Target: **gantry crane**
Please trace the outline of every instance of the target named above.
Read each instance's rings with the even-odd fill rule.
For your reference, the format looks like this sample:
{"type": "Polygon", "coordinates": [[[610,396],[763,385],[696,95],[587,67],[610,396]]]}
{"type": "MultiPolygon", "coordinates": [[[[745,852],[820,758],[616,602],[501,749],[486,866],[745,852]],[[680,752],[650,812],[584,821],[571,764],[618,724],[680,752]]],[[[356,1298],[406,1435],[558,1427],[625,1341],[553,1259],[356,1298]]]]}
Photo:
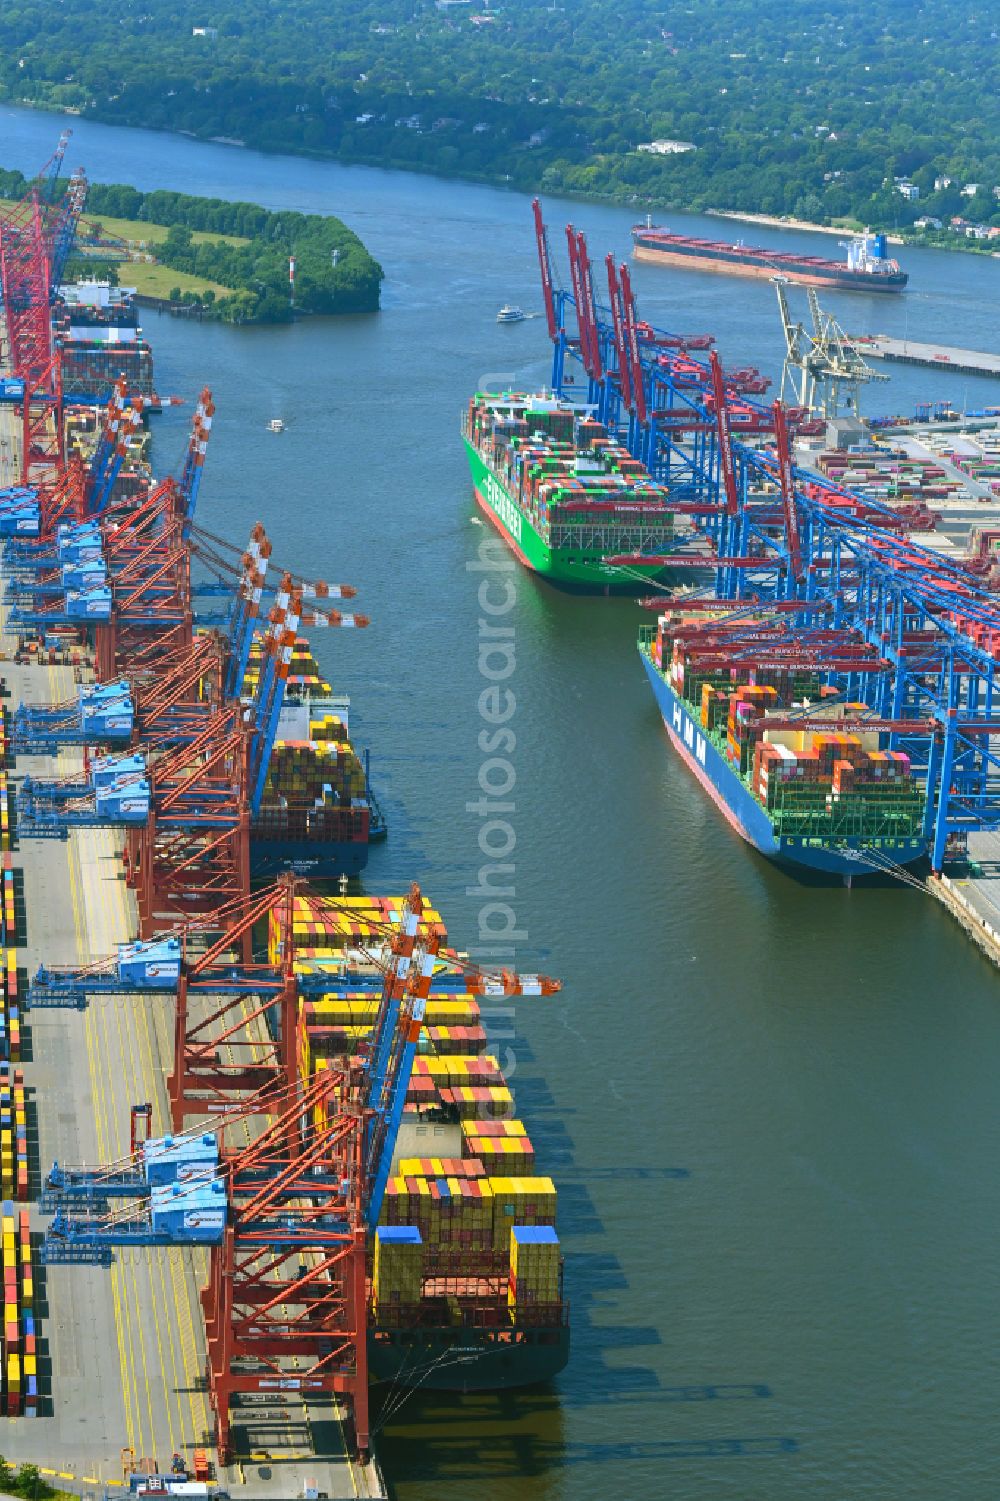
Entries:
{"type": "Polygon", "coordinates": [[[778,276],[774,282],[786,345],[780,394],[784,402],[787,391],[794,402],[808,412],[830,420],[840,416],[842,404],[852,415],[859,415],[861,387],[890,379],[885,373],[871,369],[832,313],[821,309],[816,290],[810,286],[807,292],[812,327],[809,332],[800,321],[793,324],[788,306],[785,281],[778,276]]]}
{"type": "Polygon", "coordinates": [[[108,1264],[116,1247],[209,1245],[210,1270],[202,1298],[207,1330],[207,1374],[220,1457],[228,1457],[231,1401],[240,1392],[260,1390],[260,1380],[292,1382],[303,1392],[334,1392],[350,1397],[357,1448],[368,1449],[366,1252],[378,1222],[428,997],[440,964],[450,965],[467,989],[506,996],[555,994],[560,983],[545,977],[483,972],[440,950],[438,932],[423,920],[424,900],[418,887],[411,888],[398,925],[386,925],[379,946],[367,949],[362,973],[322,977],[325,987],[367,984],[378,1005],[365,1049],[301,1080],[295,1030],[302,987],[294,940],[296,901],[310,896],[304,884],[291,876],[233,910],[231,928],[207,943],[204,928],[190,924],[156,945],[124,945],[115,960],[80,971],[41,971],[32,988],[37,1005],[46,994],[68,1004],[94,993],[175,996],[175,1053],[170,1088],[175,1130],[171,1138],[154,1139],[124,1161],[89,1170],[54,1166],[46,1182],[46,1203],[57,1213],[44,1242],[44,1260],[108,1264]],[[280,920],[280,960],[271,966],[238,959],[246,931],[272,913],[280,920]],[[228,1126],[250,1118],[268,1118],[247,1148],[230,1152],[224,1144],[228,1126]],[[190,1114],[211,1117],[211,1125],[184,1131],[190,1114]]]}
{"type": "MultiPolygon", "coordinates": [[[[799,467],[775,440],[776,414],[728,378],[723,383],[731,441],[729,461],[716,418],[717,396],[710,367],[687,354],[679,360],[675,335],[639,322],[627,276],[609,276],[610,307],[595,310],[602,374],[588,389],[588,398],[612,433],[659,479],[669,480],[674,509],[690,518],[706,540],[712,582],[702,593],[714,611],[785,609],[806,628],[813,618],[832,617],[837,628],[873,647],[887,667],[876,672],[850,671],[853,654],[832,658],[824,680],[861,702],[886,726],[884,748],[905,752],[925,793],[923,828],[933,868],[940,871],[948,849],[976,830],[1000,830],[1000,612],[996,599],[967,568],[912,540],[912,514],[799,467]],[[737,501],[734,513],[725,468],[731,460],[737,501]]],[[[544,290],[551,294],[553,338],[552,386],[556,394],[571,399],[578,389],[566,373],[570,362],[581,362],[590,329],[590,305],[578,306],[574,294],[556,289],[540,209],[534,210],[544,290]],[[567,333],[575,314],[580,337],[567,333]]],[[[813,347],[826,348],[827,367],[843,390],[858,376],[855,352],[813,301],[812,335],[790,328],[794,357],[806,362],[813,347]]],[[[823,433],[824,419],[807,411],[808,385],[794,406],[780,405],[787,433],[823,433]]],[[[687,567],[685,559],[666,557],[665,565],[687,567]]],[[[610,558],[617,565],[637,558],[610,558]]]]}

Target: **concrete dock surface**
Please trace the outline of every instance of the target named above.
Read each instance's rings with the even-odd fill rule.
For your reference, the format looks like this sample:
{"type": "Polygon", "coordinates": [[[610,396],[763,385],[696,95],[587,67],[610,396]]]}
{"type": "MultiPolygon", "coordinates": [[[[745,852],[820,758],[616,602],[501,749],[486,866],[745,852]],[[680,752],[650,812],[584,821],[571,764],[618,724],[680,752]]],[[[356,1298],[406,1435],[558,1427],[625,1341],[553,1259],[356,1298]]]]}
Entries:
{"type": "MultiPolygon", "coordinates": [[[[12,1461],[29,1461],[90,1483],[121,1483],[123,1448],[168,1470],[176,1452],[190,1464],[195,1446],[211,1450],[212,1417],[204,1387],[204,1331],[198,1294],[205,1281],[208,1251],[194,1248],[116,1250],[113,1267],[55,1266],[39,1270],[42,1371],[50,1371],[51,1400],[44,1400],[39,1416],[6,1419],[3,1453],[12,1461]]],[[[153,1108],[153,1135],[170,1130],[166,1086],[173,1050],[173,1005],[168,997],[92,997],[86,1010],[27,1011],[24,1071],[37,1152],[32,1168],[44,1174],[55,1160],[70,1164],[111,1162],[128,1156],[131,1105],[149,1100],[153,1108]]],[[[121,835],[111,829],[75,830],[68,840],[27,839],[14,856],[23,873],[25,932],[17,960],[32,975],[40,963],[79,964],[113,953],[117,943],[136,936],[136,913],[121,864],[121,835]]],[[[295,1393],[262,1394],[242,1403],[247,1416],[234,1424],[238,1462],[217,1473],[218,1488],[234,1496],[288,1498],[299,1496],[307,1476],[332,1499],[383,1494],[376,1466],[353,1465],[346,1454],[340,1406],[328,1399],[305,1404],[295,1393]]],[[[76,693],[70,668],[3,665],[11,702],[64,702],[76,693]]],[[[11,785],[26,773],[67,776],[82,772],[80,754],[67,750],[56,757],[20,757],[11,785]]],[[[37,1232],[46,1223],[34,1208],[31,1227],[37,1232]]]]}
{"type": "Polygon", "coordinates": [[[964,373],[1000,377],[1000,354],[984,351],[976,351],[906,338],[902,339],[882,334],[876,335],[851,335],[851,340],[862,355],[903,363],[932,367],[964,373]]]}

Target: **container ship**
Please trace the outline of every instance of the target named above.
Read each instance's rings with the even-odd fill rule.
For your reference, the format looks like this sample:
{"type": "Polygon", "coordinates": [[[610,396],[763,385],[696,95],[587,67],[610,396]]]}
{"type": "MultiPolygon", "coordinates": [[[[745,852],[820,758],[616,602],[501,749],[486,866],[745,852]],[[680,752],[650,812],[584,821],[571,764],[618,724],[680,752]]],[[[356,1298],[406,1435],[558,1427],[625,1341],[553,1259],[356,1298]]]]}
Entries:
{"type": "Polygon", "coordinates": [[[737,832],[764,855],[781,863],[850,878],[920,860],[928,850],[922,827],[924,801],[905,754],[880,748],[885,735],[866,730],[844,733],[872,711],[864,704],[849,704],[815,675],[783,669],[708,669],[686,650],[685,639],[705,630],[708,618],[669,614],[640,633],[639,650],[673,747],[737,832]]]}
{"type": "MultiPolygon", "coordinates": [[[[349,737],[349,698],[334,694],[329,683],[325,681],[306,641],[299,637],[294,644],[288,679],[259,814],[251,823],[251,872],[255,879],[266,879],[287,868],[315,880],[358,876],[367,864],[371,844],[386,837],[386,824],[370,785],[366,759],[363,765],[349,737]]],[[[260,662],[259,643],[252,649],[244,686],[246,696],[254,693],[260,662]]]]}
{"type": "Polygon", "coordinates": [[[53,309],[53,335],[61,355],[63,396],[70,403],[104,406],[116,381],[124,374],[130,397],[142,397],[148,410],[158,410],[160,405],[155,391],[152,351],[138,324],[137,308],[132,289],[114,287],[105,282],[85,281],[61,286],[59,299],[53,309]]]}
{"type": "MultiPolygon", "coordinates": [[[[462,976],[440,966],[433,981],[382,1210],[369,1259],[369,1357],[371,1381],[429,1389],[475,1391],[530,1385],[553,1378],[568,1361],[570,1334],[560,1243],[555,1229],[557,1196],[552,1178],[540,1174],[525,1125],[516,1118],[512,1093],[495,1057],[490,1054],[478,997],[466,990],[462,976]]],[[[366,1048],[379,1003],[383,977],[372,960],[389,924],[402,921],[404,898],[368,896],[350,899],[297,898],[292,917],[297,972],[312,975],[319,966],[331,976],[329,994],[299,1001],[296,1054],[302,1081],[366,1048]]],[[[269,915],[268,952],[273,964],[284,950],[284,910],[278,907],[269,915]]],[[[439,913],[428,905],[419,918],[418,942],[431,931],[444,948],[448,935],[439,913]]]]}
{"type": "Polygon", "coordinates": [[[588,410],[552,396],[524,394],[487,395],[479,392],[469,403],[463,422],[463,435],[478,504],[522,564],[557,586],[583,592],[641,592],[663,578],[663,566],[612,567],[604,559],[611,555],[662,554],[669,549],[675,523],[666,488],[654,482],[643,464],[618,445],[588,410]]]}
{"type": "MultiPolygon", "coordinates": [[[[127,439],[125,456],[108,498],[108,505],[138,504],[146,497],[153,482],[151,462],[151,435],[147,426],[143,423],[127,439]]],[[[81,404],[68,406],[63,420],[67,454],[77,453],[84,463],[89,465],[100,440],[105,414],[100,405],[81,404]]]]}
{"type": "Polygon", "coordinates": [[[740,242],[732,243],[700,239],[672,233],[651,224],[632,227],[633,252],[636,259],[660,264],[680,266],[732,275],[770,279],[780,278],[794,283],[831,289],[886,293],[903,291],[908,281],[908,275],[893,258],[888,257],[886,236],[865,232],[846,241],[847,257],[843,262],[750,246],[740,242]]]}

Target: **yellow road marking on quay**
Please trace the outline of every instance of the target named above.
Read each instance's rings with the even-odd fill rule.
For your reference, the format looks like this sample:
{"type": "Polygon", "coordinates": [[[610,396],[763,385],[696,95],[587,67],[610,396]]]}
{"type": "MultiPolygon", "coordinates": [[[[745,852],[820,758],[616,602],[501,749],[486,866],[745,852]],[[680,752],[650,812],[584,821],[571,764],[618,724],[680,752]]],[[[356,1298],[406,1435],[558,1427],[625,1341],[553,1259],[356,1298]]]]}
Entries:
{"type": "MultiPolygon", "coordinates": [[[[139,1455],[156,1455],[167,1430],[171,1453],[210,1442],[211,1418],[207,1393],[197,1389],[204,1367],[204,1329],[198,1289],[207,1280],[208,1254],[200,1248],[147,1248],[119,1251],[109,1272],[128,1445],[139,1455]],[[162,1400],[151,1378],[159,1366],[162,1400]]],[[[153,1134],[170,1131],[166,1083],[174,1048],[172,1004],[162,997],[97,997],[90,1002],[83,1019],[98,1161],[113,1161],[127,1156],[129,1107],[150,1098],[154,1106],[153,1134]]],[[[76,947],[81,963],[114,951],[116,943],[134,937],[134,916],[127,891],[120,877],[120,837],[114,830],[75,830],[66,847],[76,947]]],[[[247,1055],[260,1063],[271,1045],[266,1022],[259,1016],[250,1021],[251,1000],[241,999],[247,1055]]],[[[333,1414],[355,1497],[359,1495],[358,1478],[345,1441],[343,1408],[335,1401],[333,1414]]],[[[68,749],[54,759],[60,775],[81,773],[80,754],[68,749]]],[[[66,697],[66,670],[48,668],[51,702],[66,697]]],[[[279,1442],[275,1458],[294,1463],[318,1458],[315,1450],[283,1449],[279,1442]]],[[[245,1117],[237,1128],[248,1145],[258,1129],[245,1117]]],[[[71,1472],[47,1471],[58,1477],[100,1484],[98,1477],[74,1477],[71,1472]]],[[[301,1402],[301,1419],[312,1441],[309,1407],[301,1402]]],[[[231,1043],[225,1051],[236,1061],[231,1043]]]]}
{"type": "MultiPolygon", "coordinates": [[[[120,1159],[128,1156],[128,1141],[125,1134],[124,1116],[134,1098],[137,1086],[142,1093],[144,1082],[136,1065],[136,1037],[127,1008],[139,1004],[130,997],[115,996],[99,999],[98,1006],[109,1079],[114,1065],[116,1043],[122,1076],[127,1082],[128,1101],[121,1099],[116,1110],[111,1105],[114,1127],[115,1158],[120,1159]]],[[[166,1418],[171,1454],[176,1451],[175,1432],[169,1397],[170,1387],[166,1367],[160,1303],[155,1291],[157,1251],[128,1249],[116,1254],[116,1260],[127,1260],[137,1310],[140,1306],[140,1281],[147,1284],[146,1291],[152,1315],[152,1330],[163,1392],[163,1411],[166,1418]]],[[[107,890],[107,878],[100,866],[106,859],[108,838],[103,831],[87,831],[79,837],[88,839],[98,878],[86,889],[98,910],[91,930],[100,929],[96,953],[111,953],[116,942],[128,936],[124,907],[118,923],[107,890]]],[[[139,1314],[139,1323],[151,1440],[151,1454],[156,1452],[156,1416],[154,1410],[152,1383],[148,1379],[146,1331],[139,1314]]]]}
{"type": "MultiPolygon", "coordinates": [[[[144,1447],[144,1434],[139,1413],[139,1398],[135,1367],[135,1347],[122,1305],[119,1265],[115,1264],[109,1270],[119,1357],[128,1446],[140,1454],[144,1447]]],[[[96,1036],[95,1001],[91,1000],[84,1014],[85,1039],[98,1159],[107,1162],[109,1153],[105,1132],[102,1081],[96,1053],[96,1036]]],[[[75,838],[70,838],[67,847],[69,881],[78,953],[84,963],[91,957],[87,951],[85,918],[81,898],[79,859],[75,838]]]]}
{"type": "MultiPolygon", "coordinates": [[[[207,1255],[202,1251],[170,1248],[154,1254],[163,1298],[163,1313],[168,1326],[172,1368],[174,1373],[178,1429],[183,1439],[185,1428],[183,1393],[187,1390],[190,1419],[190,1445],[202,1444],[209,1424],[207,1397],[195,1388],[202,1371],[192,1307],[201,1320],[197,1295],[196,1274],[200,1274],[200,1281],[207,1281],[207,1255]],[[167,1318],[167,1276],[176,1319],[167,1318]],[[189,1259],[190,1273],[185,1269],[189,1259]]],[[[169,1130],[170,1123],[166,1116],[165,1076],[173,1046],[172,1006],[165,997],[120,998],[120,1003],[137,1023],[135,1030],[140,1057],[139,1078],[149,1082],[163,1133],[169,1130]]],[[[125,934],[130,937],[132,928],[124,884],[116,877],[104,886],[113,896],[125,934]]],[[[114,836],[109,836],[109,855],[117,861],[117,849],[114,836]]]]}
{"type": "MultiPolygon", "coordinates": [[[[113,1265],[109,1272],[119,1358],[128,1445],[141,1452],[144,1445],[144,1434],[139,1413],[139,1393],[128,1300],[123,1307],[120,1269],[113,1265]]],[[[110,1138],[105,1125],[106,1105],[97,1055],[95,1014],[91,1003],[84,1013],[85,1042],[98,1160],[108,1161],[110,1153],[110,1138]]],[[[76,946],[80,960],[85,963],[92,958],[82,886],[82,870],[76,836],[72,836],[66,843],[67,861],[76,946]]],[[[74,758],[65,753],[56,758],[60,772],[69,770],[74,758]]],[[[49,668],[51,695],[54,700],[58,690],[55,672],[49,668]]]]}
{"type": "MultiPolygon", "coordinates": [[[[127,1441],[137,1454],[155,1453],[165,1422],[171,1451],[204,1443],[210,1426],[207,1395],[196,1388],[204,1366],[199,1351],[200,1306],[196,1287],[207,1277],[207,1258],[204,1251],[162,1248],[118,1251],[109,1273],[118,1350],[127,1441]],[[154,1403],[155,1381],[150,1379],[158,1365],[163,1396],[154,1403]],[[140,1297],[147,1291],[145,1310],[140,1297]]],[[[169,1002],[159,998],[99,997],[90,1002],[83,1020],[98,1161],[116,1161],[128,1155],[127,1123],[130,1105],[152,1097],[159,1131],[168,1131],[164,1073],[174,1044],[169,1002]]],[[[116,943],[133,937],[133,922],[124,885],[118,876],[120,854],[117,833],[98,829],[75,831],[65,845],[76,948],[81,963],[114,951],[116,943]]],[[[80,774],[80,754],[68,749],[55,758],[59,775],[80,774]]],[[[64,697],[63,670],[47,666],[50,702],[64,697]]]]}
{"type": "MultiPolygon", "coordinates": [[[[176,1319],[171,1325],[171,1358],[178,1404],[178,1426],[182,1433],[185,1426],[183,1412],[183,1389],[187,1387],[191,1422],[191,1444],[200,1443],[207,1421],[207,1409],[203,1395],[194,1389],[201,1368],[191,1312],[191,1285],[184,1272],[184,1250],[171,1248],[156,1254],[157,1268],[165,1309],[168,1303],[167,1276],[176,1319]]],[[[157,1024],[165,1019],[165,1013],[170,1004],[163,996],[122,998],[138,1022],[136,1029],[140,1054],[144,1054],[143,1076],[156,1085],[154,1106],[161,1117],[164,1112],[164,1067],[161,1034],[157,1024]]],[[[122,883],[116,879],[112,884],[124,917],[127,909],[122,883]]],[[[171,1124],[164,1117],[159,1128],[165,1133],[171,1124]]]]}

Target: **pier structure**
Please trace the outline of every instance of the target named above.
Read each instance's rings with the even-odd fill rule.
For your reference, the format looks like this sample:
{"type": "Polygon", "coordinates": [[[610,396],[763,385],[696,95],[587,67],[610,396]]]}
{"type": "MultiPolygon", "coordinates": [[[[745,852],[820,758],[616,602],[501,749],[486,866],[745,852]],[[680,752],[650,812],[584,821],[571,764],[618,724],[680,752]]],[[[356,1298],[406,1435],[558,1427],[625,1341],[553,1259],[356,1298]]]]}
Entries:
{"type": "MultiPolygon", "coordinates": [[[[47,1165],[135,1163],[137,1110],[147,1136],[168,1137],[176,1121],[169,1087],[177,1062],[177,1020],[171,995],[83,991],[74,1008],[28,1007],[28,976],[45,967],[90,976],[95,956],[114,955],[140,935],[142,896],[151,897],[150,924],[169,887],[211,907],[214,854],[227,838],[224,804],[204,774],[215,763],[235,765],[206,735],[216,706],[200,700],[212,673],[198,669],[204,636],[194,636],[190,586],[191,522],[211,420],[203,392],[180,475],[105,516],[121,434],[112,430],[132,408],[110,394],[105,430],[88,466],[65,459],[59,359],[51,344],[50,301],[82,202],[82,173],[59,205],[48,168],[13,213],[0,218],[0,265],[4,307],[18,316],[0,319],[0,481],[5,549],[0,567],[0,656],[4,683],[3,844],[17,893],[17,916],[4,911],[5,1016],[17,1013],[17,1028],[4,1031],[5,1054],[22,1066],[30,1126],[27,1182],[17,1188],[30,1216],[34,1278],[39,1287],[5,1454],[87,1491],[119,1493],[131,1474],[164,1477],[163,1494],[185,1479],[191,1494],[283,1498],[324,1492],[334,1501],[385,1495],[367,1432],[367,1383],[363,1391],[364,1431],[358,1444],[351,1380],[305,1380],[309,1366],[290,1338],[296,1303],[276,1280],[272,1290],[285,1325],[259,1299],[257,1319],[274,1336],[273,1371],[245,1378],[224,1322],[222,1364],[205,1321],[213,1246],[181,1236],[171,1245],[119,1244],[116,1255],[68,1254],[39,1216],[47,1165]],[[142,678],[163,690],[152,740],[125,746],[139,759],[178,767],[171,788],[161,779],[160,825],[130,830],[86,796],[60,801],[66,789],[85,788],[104,745],[102,732],[65,733],[95,675],[95,636],[104,631],[104,654],[140,703],[142,678]],[[98,572],[112,611],[76,629],[57,540],[60,523],[72,525],[97,555],[74,566],[98,572]],[[7,815],[28,783],[55,790],[49,827],[7,815]],[[185,687],[165,662],[186,632],[193,668],[185,687]],[[143,872],[130,871],[125,857],[128,838],[143,856],[143,872]],[[136,669],[136,658],[151,652],[158,666],[136,669]]],[[[238,640],[257,629],[266,637],[259,707],[243,723],[240,753],[261,779],[275,729],[294,591],[271,611],[274,592],[245,592],[246,571],[237,564],[238,640]]],[[[240,1057],[264,1058],[277,1047],[257,999],[245,988],[231,1003],[227,1032],[212,1051],[213,1067],[240,1079],[240,1057]]],[[[250,1151],[261,1127],[246,1113],[224,1132],[229,1151],[250,1151]]],[[[237,775],[227,793],[241,801],[235,819],[245,831],[251,791],[237,775]]],[[[332,625],[335,613],[322,597],[313,607],[332,625]]],[[[295,1260],[314,1254],[308,1233],[295,1260]]]]}
{"type": "Polygon", "coordinates": [[[1000,378],[1000,354],[966,349],[880,334],[876,335],[851,335],[851,343],[865,356],[890,362],[921,366],[965,374],[1000,378]]]}

